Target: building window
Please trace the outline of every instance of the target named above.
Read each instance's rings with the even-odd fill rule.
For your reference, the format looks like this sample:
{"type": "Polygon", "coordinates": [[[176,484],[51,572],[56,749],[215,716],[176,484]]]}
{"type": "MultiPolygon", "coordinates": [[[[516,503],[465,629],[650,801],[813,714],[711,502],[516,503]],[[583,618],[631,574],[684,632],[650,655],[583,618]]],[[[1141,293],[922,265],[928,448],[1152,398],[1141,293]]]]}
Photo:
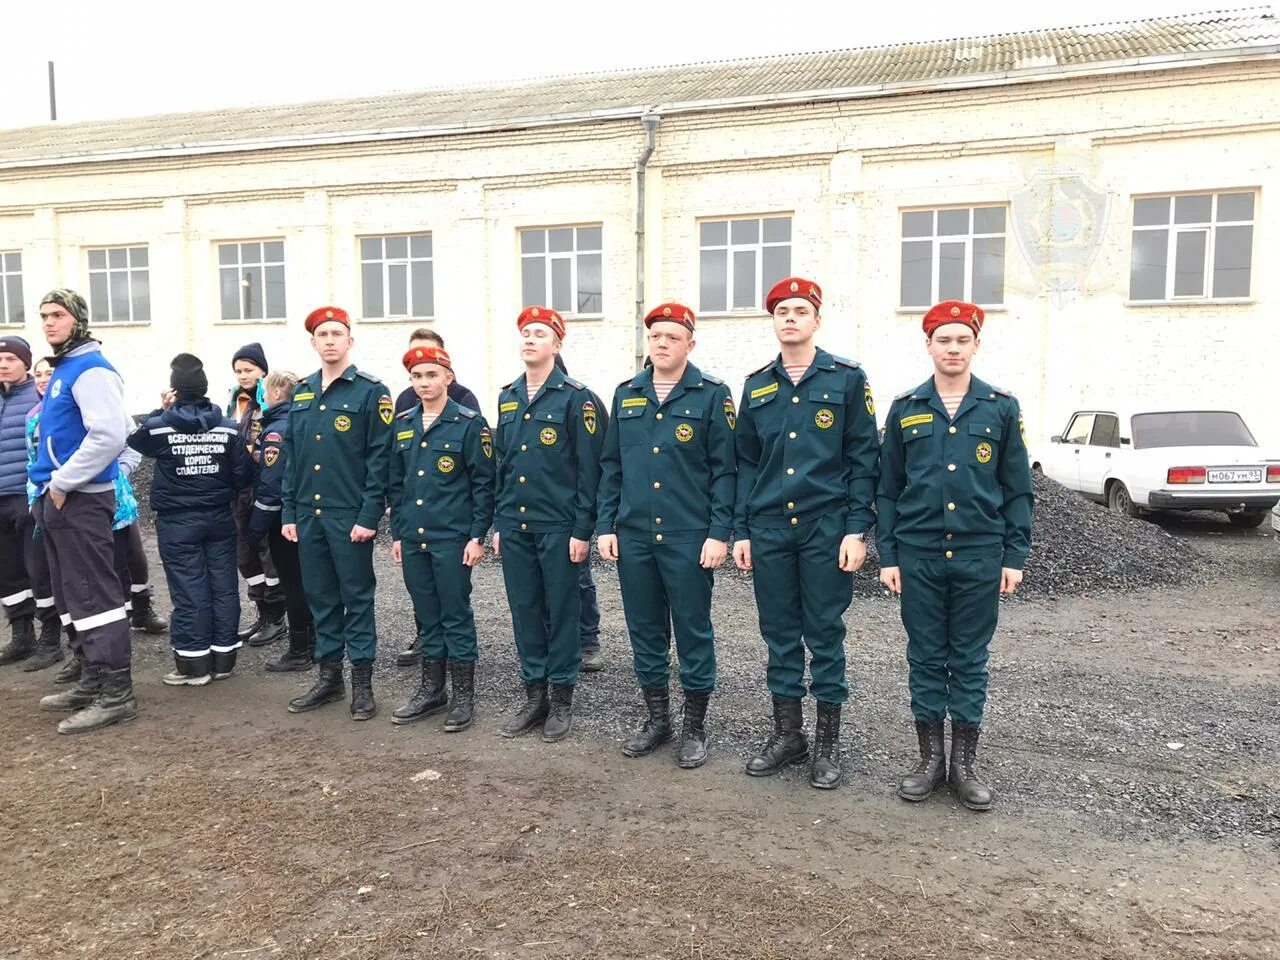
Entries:
{"type": "Polygon", "coordinates": [[[1252,191],[1138,198],[1134,199],[1130,289],[1130,301],[1163,301],[1179,299],[1222,299],[1250,297],[1255,195],[1252,191]]]}
{"type": "Polygon", "coordinates": [[[944,300],[956,300],[994,306],[1003,305],[1006,232],[1006,211],[1004,206],[986,206],[902,211],[900,306],[904,308],[925,308],[944,300]]]}
{"type": "Polygon", "coordinates": [[[149,258],[147,246],[95,249],[88,250],[90,320],[94,323],[133,322],[150,324],[149,258]]]}
{"type": "Polygon", "coordinates": [[[221,309],[222,320],[265,320],[284,319],[286,314],[284,263],[284,241],[225,243],[218,245],[219,282],[221,309]]]}
{"type": "Polygon", "coordinates": [[[0,324],[24,324],[24,311],[21,252],[0,253],[0,324]]]}
{"type": "Polygon", "coordinates": [[[603,313],[602,258],[602,226],[585,226],[544,229],[525,229],[520,231],[522,306],[539,305],[549,306],[562,314],[599,315],[603,313]]]}
{"type": "Polygon", "coordinates": [[[361,238],[360,242],[363,315],[367,318],[398,319],[434,317],[433,247],[431,234],[416,234],[361,238]]]}
{"type": "Polygon", "coordinates": [[[762,310],[767,292],[775,283],[791,274],[791,216],[705,221],[699,223],[700,269],[700,310],[707,313],[726,312],[735,309],[762,310]]]}

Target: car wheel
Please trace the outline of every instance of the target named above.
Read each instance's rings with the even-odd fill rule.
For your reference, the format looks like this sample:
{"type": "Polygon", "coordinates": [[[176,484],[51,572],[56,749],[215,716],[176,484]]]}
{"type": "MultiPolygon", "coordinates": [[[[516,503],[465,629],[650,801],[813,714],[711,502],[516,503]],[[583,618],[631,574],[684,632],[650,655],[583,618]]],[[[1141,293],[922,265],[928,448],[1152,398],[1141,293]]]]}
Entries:
{"type": "Polygon", "coordinates": [[[1232,526],[1244,528],[1253,528],[1259,525],[1267,515],[1267,511],[1255,510],[1246,510],[1228,514],[1228,519],[1232,526]]]}
{"type": "Polygon", "coordinates": [[[1135,505],[1124,483],[1116,482],[1110,488],[1108,492],[1108,506],[1114,512],[1130,518],[1139,518],[1141,509],[1135,505]]]}

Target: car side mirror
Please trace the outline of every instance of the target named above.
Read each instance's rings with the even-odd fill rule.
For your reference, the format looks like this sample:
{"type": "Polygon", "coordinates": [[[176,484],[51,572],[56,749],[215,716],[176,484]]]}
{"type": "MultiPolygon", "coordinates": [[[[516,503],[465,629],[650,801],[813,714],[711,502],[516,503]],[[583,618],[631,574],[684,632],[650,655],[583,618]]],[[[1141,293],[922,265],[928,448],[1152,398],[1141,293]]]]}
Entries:
{"type": "Polygon", "coordinates": [[[1053,435],[1049,438],[1051,443],[1061,443],[1062,439],[1061,435],[1053,435]]]}

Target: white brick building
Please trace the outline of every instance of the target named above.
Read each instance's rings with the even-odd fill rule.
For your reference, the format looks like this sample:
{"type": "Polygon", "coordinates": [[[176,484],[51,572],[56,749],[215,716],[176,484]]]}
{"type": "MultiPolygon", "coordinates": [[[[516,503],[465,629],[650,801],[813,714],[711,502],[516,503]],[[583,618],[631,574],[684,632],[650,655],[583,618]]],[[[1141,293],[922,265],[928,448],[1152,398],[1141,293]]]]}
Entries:
{"type": "Polygon", "coordinates": [[[151,407],[173,353],[188,349],[204,357],[216,391],[231,384],[229,356],[240,343],[262,340],[274,367],[315,368],[300,319],[320,303],[341,303],[356,317],[357,361],[397,387],[406,380],[397,363],[408,331],[426,323],[443,333],[463,380],[492,408],[498,387],[518,373],[513,321],[524,300],[556,299],[571,320],[565,351],[570,370],[603,394],[635,368],[638,304],[680,299],[700,312],[696,363],[736,384],[776,351],[760,292],[780,270],[818,278],[827,293],[821,344],[866,365],[880,404],[928,376],[918,325],[923,305],[948,295],[979,299],[990,311],[979,374],[1021,396],[1033,438],[1053,433],[1085,394],[1238,406],[1261,439],[1280,443],[1273,386],[1271,279],[1265,268],[1280,241],[1280,207],[1265,203],[1280,187],[1280,29],[1267,9],[606,75],[338,102],[0,131],[0,314],[39,344],[37,300],[48,287],[68,284],[91,295],[95,326],[139,410],[151,407]]]}

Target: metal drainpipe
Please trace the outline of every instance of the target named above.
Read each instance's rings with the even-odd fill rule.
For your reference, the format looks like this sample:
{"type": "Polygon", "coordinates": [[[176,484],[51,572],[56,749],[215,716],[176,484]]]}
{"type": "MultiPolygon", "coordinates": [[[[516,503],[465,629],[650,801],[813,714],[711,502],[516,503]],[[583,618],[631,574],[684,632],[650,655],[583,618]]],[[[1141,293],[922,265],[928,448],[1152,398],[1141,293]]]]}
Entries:
{"type": "Polygon", "coordinates": [[[647,164],[655,149],[656,133],[661,118],[658,113],[650,111],[640,116],[646,132],[646,144],[638,156],[636,167],[637,201],[635,234],[636,242],[635,346],[635,369],[641,369],[645,354],[645,343],[643,319],[645,314],[644,301],[645,219],[646,172],[647,164]]]}

